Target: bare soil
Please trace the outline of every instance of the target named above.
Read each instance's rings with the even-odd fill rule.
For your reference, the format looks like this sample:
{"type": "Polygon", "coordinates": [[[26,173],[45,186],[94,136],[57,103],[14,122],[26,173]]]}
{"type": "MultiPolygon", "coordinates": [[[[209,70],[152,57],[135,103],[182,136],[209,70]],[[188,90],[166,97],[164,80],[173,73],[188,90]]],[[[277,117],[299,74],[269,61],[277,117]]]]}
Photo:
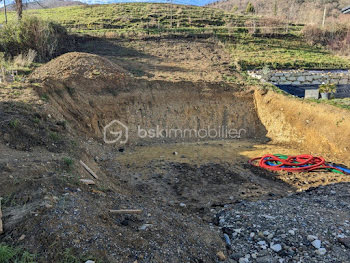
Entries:
{"type": "MultiPolygon", "coordinates": [[[[222,251],[227,258],[233,251],[227,250],[218,221],[218,213],[224,208],[247,201],[272,200],[317,186],[350,181],[350,177],[321,172],[293,174],[285,173],[273,173],[248,165],[248,159],[267,153],[295,154],[311,152],[296,141],[273,141],[278,138],[277,124],[269,125],[270,119],[262,118],[262,111],[278,111],[273,107],[269,107],[263,93],[256,94],[254,88],[225,82],[224,74],[236,74],[228,68],[229,57],[217,41],[211,40],[156,39],[119,42],[102,40],[91,40],[82,44],[80,48],[87,53],[73,53],[64,55],[36,70],[31,76],[31,83],[22,88],[32,96],[16,96],[15,101],[9,97],[9,90],[1,89],[3,95],[0,104],[0,152],[0,194],[3,199],[5,233],[0,236],[0,242],[23,247],[36,254],[38,262],[64,262],[68,250],[82,262],[89,258],[101,262],[218,262],[217,252],[222,251]],[[121,120],[129,126],[131,134],[136,132],[138,123],[150,128],[159,123],[179,128],[204,127],[208,125],[226,125],[232,128],[243,128],[247,130],[243,138],[232,140],[140,140],[134,134],[127,145],[109,145],[102,143],[103,126],[113,119],[121,120]],[[109,209],[143,209],[141,215],[112,215],[109,209]],[[94,180],[79,164],[81,159],[100,177],[94,180]],[[88,186],[79,182],[81,178],[93,179],[97,185],[88,186]]],[[[295,134],[285,118],[281,124],[288,138],[294,138],[295,134]]],[[[326,145],[332,142],[332,137],[321,142],[326,145]]],[[[344,117],[347,126],[349,116],[341,111],[344,117]]],[[[329,153],[329,158],[336,158],[340,155],[329,153]]],[[[269,94],[268,100],[274,101],[273,95],[269,94]]]]}

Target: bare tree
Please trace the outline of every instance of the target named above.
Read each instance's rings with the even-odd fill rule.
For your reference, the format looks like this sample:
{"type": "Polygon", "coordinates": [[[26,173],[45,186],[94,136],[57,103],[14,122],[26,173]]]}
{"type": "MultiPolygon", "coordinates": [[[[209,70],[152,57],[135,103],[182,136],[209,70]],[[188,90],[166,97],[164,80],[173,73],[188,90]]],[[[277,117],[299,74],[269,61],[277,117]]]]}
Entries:
{"type": "Polygon", "coordinates": [[[3,0],[4,4],[4,10],[5,20],[5,24],[7,24],[7,20],[8,22],[7,17],[7,13],[6,0],[3,0]]]}
{"type": "Polygon", "coordinates": [[[23,1],[21,0],[15,0],[15,5],[18,18],[18,20],[21,20],[22,19],[23,9],[23,1]]]}

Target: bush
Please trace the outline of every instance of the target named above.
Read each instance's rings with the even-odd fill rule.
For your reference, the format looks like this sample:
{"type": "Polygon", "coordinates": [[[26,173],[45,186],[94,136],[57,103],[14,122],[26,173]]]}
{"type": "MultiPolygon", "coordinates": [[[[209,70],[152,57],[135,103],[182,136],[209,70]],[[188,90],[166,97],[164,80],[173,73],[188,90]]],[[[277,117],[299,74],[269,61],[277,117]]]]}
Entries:
{"type": "Polygon", "coordinates": [[[19,22],[6,25],[0,29],[0,51],[4,52],[7,57],[13,57],[22,54],[28,54],[31,49],[36,52],[37,61],[47,61],[63,53],[67,47],[68,39],[68,35],[65,28],[55,23],[42,20],[36,17],[25,17],[19,22]]]}
{"type": "Polygon", "coordinates": [[[314,45],[319,45],[326,46],[333,50],[342,50],[342,51],[350,49],[350,27],[342,24],[336,24],[323,28],[313,25],[305,26],[302,32],[304,38],[309,44],[314,45]]]}
{"type": "Polygon", "coordinates": [[[28,67],[32,64],[35,59],[36,55],[37,57],[37,53],[35,50],[29,49],[30,50],[26,53],[22,54],[22,53],[14,57],[13,64],[16,66],[24,67],[28,67]]]}
{"type": "Polygon", "coordinates": [[[251,2],[248,2],[246,9],[246,13],[249,14],[254,14],[255,12],[255,8],[251,2]]]}

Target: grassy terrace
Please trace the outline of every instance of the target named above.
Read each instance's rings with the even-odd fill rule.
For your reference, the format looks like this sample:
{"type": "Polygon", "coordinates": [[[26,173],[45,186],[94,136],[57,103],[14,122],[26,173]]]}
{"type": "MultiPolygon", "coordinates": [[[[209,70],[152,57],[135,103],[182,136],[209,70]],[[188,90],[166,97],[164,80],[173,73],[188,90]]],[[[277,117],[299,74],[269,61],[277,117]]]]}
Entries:
{"type": "MultiPolygon", "coordinates": [[[[283,26],[274,27],[274,34],[267,35],[261,34],[250,34],[252,22],[258,31],[263,32],[266,27],[260,18],[229,13],[222,10],[202,7],[164,4],[129,3],[125,4],[97,5],[65,7],[51,9],[31,10],[26,11],[24,15],[33,15],[60,23],[73,32],[83,34],[95,35],[108,38],[153,35],[160,35],[168,33],[177,34],[212,34],[224,41],[232,56],[232,66],[240,70],[260,68],[267,64],[270,68],[278,68],[287,69],[302,68],[306,69],[311,68],[350,68],[350,63],[349,59],[337,56],[324,49],[307,45],[300,37],[301,26],[289,26],[287,32],[283,26]]],[[[16,17],[14,12],[9,12],[9,22],[15,21],[16,17]]],[[[4,16],[0,16],[0,23],[3,23],[4,16]]]]}
{"type": "Polygon", "coordinates": [[[350,60],[343,57],[337,56],[322,48],[309,46],[297,35],[293,35],[275,38],[257,37],[246,35],[242,35],[227,45],[235,62],[235,66],[239,65],[242,70],[262,68],[266,65],[273,69],[325,69],[350,68],[350,60]]]}

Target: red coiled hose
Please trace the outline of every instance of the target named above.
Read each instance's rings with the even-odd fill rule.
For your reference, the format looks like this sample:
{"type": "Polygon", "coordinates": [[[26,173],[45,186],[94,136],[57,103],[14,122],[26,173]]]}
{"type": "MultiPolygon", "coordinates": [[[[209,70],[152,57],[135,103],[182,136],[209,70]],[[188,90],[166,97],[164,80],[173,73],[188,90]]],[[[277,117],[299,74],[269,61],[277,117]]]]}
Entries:
{"type": "Polygon", "coordinates": [[[249,161],[249,163],[255,166],[258,166],[262,168],[274,171],[279,171],[281,170],[291,172],[303,172],[310,171],[318,169],[327,169],[336,170],[339,172],[343,173],[345,172],[333,166],[328,165],[323,157],[317,157],[310,155],[306,155],[288,156],[267,154],[261,157],[254,158],[249,161]],[[260,159],[259,165],[255,165],[254,162],[260,159]]]}

